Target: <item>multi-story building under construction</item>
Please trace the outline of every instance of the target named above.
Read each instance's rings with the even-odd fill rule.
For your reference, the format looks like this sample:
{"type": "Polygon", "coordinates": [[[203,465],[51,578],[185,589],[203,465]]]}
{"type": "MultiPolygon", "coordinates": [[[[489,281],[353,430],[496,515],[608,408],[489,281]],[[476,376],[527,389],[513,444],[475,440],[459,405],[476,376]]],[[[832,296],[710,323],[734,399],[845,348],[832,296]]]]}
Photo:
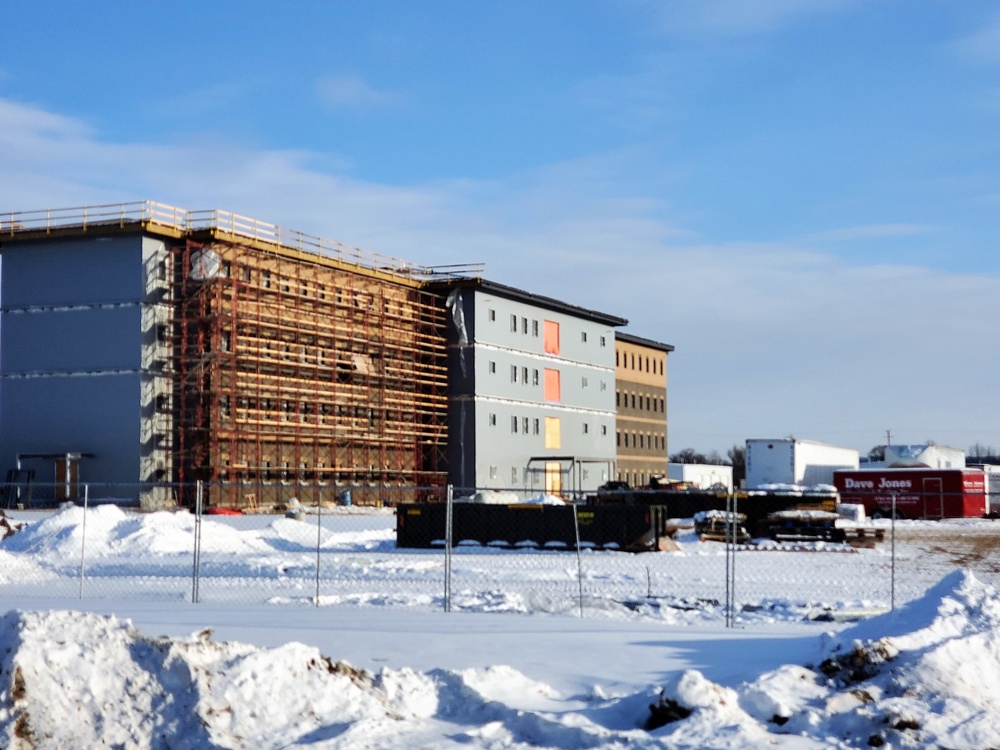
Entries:
{"type": "Polygon", "coordinates": [[[150,202],[0,215],[0,258],[0,466],[7,468],[6,499],[30,486],[37,496],[76,500],[80,476],[117,484],[103,493],[134,498],[148,507],[192,502],[195,482],[203,482],[206,503],[224,507],[268,506],[295,497],[307,503],[351,489],[359,502],[410,500],[420,487],[439,487],[447,482],[447,370],[444,302],[425,285],[448,275],[477,276],[479,267],[428,268],[365,252],[221,211],[186,211],[150,202]]]}

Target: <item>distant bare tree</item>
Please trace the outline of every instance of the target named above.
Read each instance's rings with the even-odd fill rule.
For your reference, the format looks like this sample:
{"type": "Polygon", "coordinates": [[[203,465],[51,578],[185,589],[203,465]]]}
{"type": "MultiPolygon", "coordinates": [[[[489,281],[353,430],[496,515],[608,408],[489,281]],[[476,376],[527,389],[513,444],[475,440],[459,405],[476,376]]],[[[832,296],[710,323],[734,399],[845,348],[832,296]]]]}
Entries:
{"type": "Polygon", "coordinates": [[[727,452],[728,461],[733,468],[733,481],[735,487],[739,487],[741,481],[745,479],[746,475],[746,451],[745,446],[737,444],[730,448],[727,452]]]}
{"type": "Polygon", "coordinates": [[[980,463],[993,464],[1000,463],[1000,451],[993,447],[984,445],[977,442],[967,450],[967,460],[973,463],[980,463]]]}
{"type": "Polygon", "coordinates": [[[704,464],[708,463],[707,457],[703,454],[691,448],[686,448],[678,452],[669,455],[669,461],[673,463],[694,464],[704,464]]]}
{"type": "Polygon", "coordinates": [[[869,450],[867,456],[870,461],[885,461],[886,445],[876,445],[869,450]]]}
{"type": "Polygon", "coordinates": [[[713,449],[706,457],[705,463],[713,465],[726,465],[726,460],[720,455],[718,451],[713,449]]]}

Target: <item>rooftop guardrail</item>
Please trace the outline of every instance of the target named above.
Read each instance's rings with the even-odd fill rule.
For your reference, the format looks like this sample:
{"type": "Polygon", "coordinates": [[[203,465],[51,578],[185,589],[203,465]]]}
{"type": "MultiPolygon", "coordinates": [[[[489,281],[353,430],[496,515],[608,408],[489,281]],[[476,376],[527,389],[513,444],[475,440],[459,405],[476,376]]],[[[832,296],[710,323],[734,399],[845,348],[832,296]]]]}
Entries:
{"type": "Polygon", "coordinates": [[[439,281],[451,278],[482,277],[483,263],[424,266],[407,261],[354,247],[223,210],[216,209],[192,211],[152,201],[137,201],[124,203],[0,213],[0,235],[12,237],[25,232],[47,232],[77,228],[84,232],[105,227],[123,227],[133,224],[163,227],[186,233],[202,230],[212,230],[251,240],[332,258],[345,263],[423,281],[439,281]]]}

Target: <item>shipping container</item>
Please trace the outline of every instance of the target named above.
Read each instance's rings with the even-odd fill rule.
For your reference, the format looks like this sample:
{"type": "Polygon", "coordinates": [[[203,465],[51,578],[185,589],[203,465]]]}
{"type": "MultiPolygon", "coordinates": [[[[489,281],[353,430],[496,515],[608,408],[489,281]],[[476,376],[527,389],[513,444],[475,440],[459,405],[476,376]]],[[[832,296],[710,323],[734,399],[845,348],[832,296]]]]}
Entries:
{"type": "Polygon", "coordinates": [[[784,439],[747,439],[746,444],[746,488],[750,490],[777,484],[811,486],[821,484],[832,484],[834,471],[840,469],[857,469],[859,465],[859,454],[857,450],[816,442],[788,438],[784,439]]]}
{"type": "Polygon", "coordinates": [[[854,471],[838,471],[834,473],[834,484],[839,490],[841,503],[863,504],[867,515],[875,517],[890,517],[895,497],[896,518],[930,519],[984,516],[989,510],[984,471],[971,469],[893,469],[884,468],[854,471]]]}

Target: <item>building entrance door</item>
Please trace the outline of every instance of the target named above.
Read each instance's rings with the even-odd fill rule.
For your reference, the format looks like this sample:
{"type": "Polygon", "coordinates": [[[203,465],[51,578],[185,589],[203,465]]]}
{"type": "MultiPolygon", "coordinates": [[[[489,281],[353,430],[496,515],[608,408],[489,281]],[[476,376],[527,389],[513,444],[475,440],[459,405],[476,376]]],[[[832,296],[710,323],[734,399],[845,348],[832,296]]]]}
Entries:
{"type": "Polygon", "coordinates": [[[70,458],[60,458],[55,461],[55,476],[56,482],[55,497],[58,502],[78,500],[78,484],[79,462],[70,458]]]}
{"type": "Polygon", "coordinates": [[[923,499],[924,517],[929,518],[944,518],[944,504],[943,481],[939,478],[923,478],[923,499]]]}
{"type": "Polygon", "coordinates": [[[561,486],[562,468],[560,462],[547,462],[545,465],[545,490],[546,494],[558,496],[561,494],[561,486]]]}

